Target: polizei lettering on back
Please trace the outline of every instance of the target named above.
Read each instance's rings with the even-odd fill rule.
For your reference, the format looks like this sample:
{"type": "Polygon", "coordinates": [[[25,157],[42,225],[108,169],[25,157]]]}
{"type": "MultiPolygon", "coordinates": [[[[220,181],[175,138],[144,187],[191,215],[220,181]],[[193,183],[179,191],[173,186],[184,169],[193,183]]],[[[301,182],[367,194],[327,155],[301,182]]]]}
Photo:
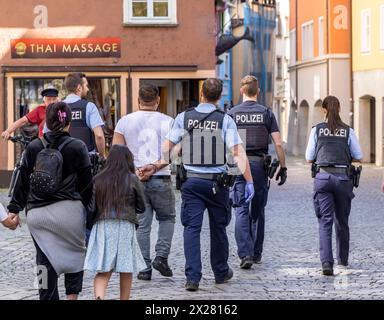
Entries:
{"type": "Polygon", "coordinates": [[[82,120],[82,111],[72,111],[72,120],[82,120]]]}
{"type": "Polygon", "coordinates": [[[238,124],[264,124],[264,115],[262,114],[236,114],[235,118],[235,122],[238,124]]]}
{"type": "Polygon", "coordinates": [[[332,133],[330,129],[326,128],[323,128],[319,129],[319,137],[335,137],[346,138],[347,136],[347,129],[336,129],[334,133],[332,133]]]}
{"type": "Polygon", "coordinates": [[[199,120],[188,119],[188,128],[200,129],[207,130],[218,130],[219,128],[219,122],[215,121],[211,121],[207,120],[199,123],[199,120]]]}

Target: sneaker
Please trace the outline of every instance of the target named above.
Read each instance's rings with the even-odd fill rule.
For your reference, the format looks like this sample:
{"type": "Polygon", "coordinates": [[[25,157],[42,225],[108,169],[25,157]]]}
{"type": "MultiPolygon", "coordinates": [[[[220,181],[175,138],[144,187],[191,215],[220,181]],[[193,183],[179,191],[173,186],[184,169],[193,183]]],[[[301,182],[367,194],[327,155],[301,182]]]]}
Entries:
{"type": "Polygon", "coordinates": [[[152,271],[140,271],[137,276],[138,279],[141,280],[147,281],[151,280],[152,271]]]}
{"type": "Polygon", "coordinates": [[[254,264],[258,264],[262,262],[261,261],[262,256],[260,255],[256,255],[258,256],[254,256],[252,257],[253,261],[254,264]]]}
{"type": "Polygon", "coordinates": [[[199,283],[190,281],[187,281],[185,285],[186,290],[189,291],[193,292],[198,290],[199,286],[199,283]]]}
{"type": "Polygon", "coordinates": [[[334,275],[333,274],[333,267],[331,263],[327,262],[326,262],[322,264],[322,271],[323,275],[330,276],[334,275]]]}
{"type": "Polygon", "coordinates": [[[166,258],[161,257],[157,256],[153,261],[152,264],[153,268],[159,271],[161,274],[162,275],[166,277],[172,277],[173,275],[173,273],[169,266],[166,258]]]}
{"type": "Polygon", "coordinates": [[[240,268],[243,269],[250,269],[253,263],[253,261],[252,257],[248,256],[241,258],[240,268]]]}
{"type": "Polygon", "coordinates": [[[233,271],[230,267],[226,276],[225,276],[223,280],[216,280],[216,284],[223,284],[229,281],[233,276],[233,271]]]}

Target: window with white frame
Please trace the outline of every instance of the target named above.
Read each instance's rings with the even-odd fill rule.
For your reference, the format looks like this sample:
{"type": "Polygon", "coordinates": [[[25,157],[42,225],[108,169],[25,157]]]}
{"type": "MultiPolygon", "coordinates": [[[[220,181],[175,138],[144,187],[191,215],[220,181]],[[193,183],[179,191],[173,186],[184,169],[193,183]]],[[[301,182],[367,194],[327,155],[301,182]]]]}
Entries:
{"type": "Polygon", "coordinates": [[[277,35],[278,37],[282,37],[283,33],[283,30],[282,19],[280,15],[278,15],[277,18],[277,35]]]}
{"type": "Polygon", "coordinates": [[[313,27],[313,21],[306,23],[302,25],[302,60],[307,60],[313,58],[314,54],[314,50],[313,27]]]}
{"type": "Polygon", "coordinates": [[[289,37],[289,18],[287,15],[285,18],[284,31],[284,35],[285,37],[289,37]]]}
{"type": "Polygon", "coordinates": [[[177,0],[124,0],[124,23],[126,24],[141,25],[152,25],[150,24],[159,25],[157,24],[164,25],[162,24],[168,25],[177,24],[177,12],[176,8],[177,0]]]}
{"type": "Polygon", "coordinates": [[[277,79],[279,80],[283,79],[283,62],[282,57],[277,57],[277,79]]]}
{"type": "Polygon", "coordinates": [[[318,28],[319,34],[319,56],[325,55],[324,54],[324,17],[320,17],[319,20],[319,30],[318,28]]]}
{"type": "Polygon", "coordinates": [[[381,5],[380,8],[380,50],[383,50],[384,52],[384,5],[381,5]]]}
{"type": "Polygon", "coordinates": [[[371,11],[370,9],[366,9],[361,12],[361,52],[364,53],[369,53],[371,50],[371,11]]]}
{"type": "Polygon", "coordinates": [[[292,65],[296,63],[296,30],[294,29],[289,32],[290,44],[290,64],[292,65]]]}

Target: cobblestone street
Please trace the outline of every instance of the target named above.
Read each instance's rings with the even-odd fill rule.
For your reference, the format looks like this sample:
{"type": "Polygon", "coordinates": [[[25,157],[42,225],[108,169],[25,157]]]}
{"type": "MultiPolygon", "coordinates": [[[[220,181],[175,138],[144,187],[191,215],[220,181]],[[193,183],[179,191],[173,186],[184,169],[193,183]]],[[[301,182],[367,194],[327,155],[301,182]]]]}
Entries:
{"type": "MultiPolygon", "coordinates": [[[[131,295],[132,299],[241,299],[384,299],[384,208],[384,195],[379,192],[383,169],[365,164],[360,188],[355,191],[356,197],[353,201],[350,219],[351,244],[350,265],[348,269],[335,268],[335,277],[322,277],[318,251],[317,223],[311,202],[312,192],[312,181],[309,168],[301,159],[289,158],[288,181],[283,187],[277,187],[275,182],[271,187],[269,201],[266,211],[266,236],[262,263],[254,266],[249,270],[240,270],[234,235],[234,218],[228,228],[230,244],[230,257],[229,262],[234,271],[234,278],[227,284],[215,285],[209,262],[209,234],[208,219],[205,219],[201,236],[203,265],[203,278],[200,284],[200,290],[195,293],[185,292],[184,261],[182,236],[183,232],[178,215],[171,256],[168,260],[174,272],[173,278],[164,278],[154,269],[152,281],[148,282],[139,281],[135,277],[131,295]]],[[[0,299],[38,299],[37,291],[34,287],[34,247],[25,224],[15,232],[0,228],[0,299]]],[[[93,287],[92,274],[86,273],[81,299],[93,299],[93,287]]],[[[118,276],[113,275],[107,298],[116,299],[119,293],[118,276]]],[[[0,197],[1,202],[6,205],[7,200],[4,189],[0,197]]],[[[64,298],[63,287],[61,278],[61,297],[64,298]]],[[[153,236],[156,231],[156,222],[154,222],[153,236]]],[[[177,211],[181,210],[179,201],[177,211]]]]}

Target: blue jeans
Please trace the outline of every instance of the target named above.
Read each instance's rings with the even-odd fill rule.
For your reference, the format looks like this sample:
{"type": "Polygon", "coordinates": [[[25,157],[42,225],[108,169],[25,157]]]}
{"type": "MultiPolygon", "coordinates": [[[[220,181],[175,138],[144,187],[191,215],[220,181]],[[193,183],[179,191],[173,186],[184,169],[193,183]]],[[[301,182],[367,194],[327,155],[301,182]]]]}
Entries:
{"type": "Polygon", "coordinates": [[[181,220],[184,227],[184,252],[186,261],[185,270],[187,281],[199,283],[202,276],[201,251],[200,234],[203,222],[204,211],[207,209],[209,218],[210,236],[210,259],[211,265],[216,281],[223,281],[228,272],[229,268],[228,264],[229,246],[226,228],[230,222],[231,218],[231,212],[229,204],[229,192],[228,188],[221,187],[215,195],[212,190],[213,181],[199,178],[188,178],[186,182],[182,185],[181,191],[182,195],[181,220]]]}
{"type": "Polygon", "coordinates": [[[172,188],[172,184],[171,180],[155,179],[150,179],[149,181],[143,182],[145,197],[146,212],[138,215],[139,225],[137,232],[137,239],[144,259],[148,268],[142,271],[152,271],[150,252],[150,239],[151,229],[154,213],[156,213],[156,219],[159,223],[158,236],[155,248],[156,256],[168,258],[170,252],[172,240],[174,232],[175,218],[175,197],[172,188]]]}
{"type": "Polygon", "coordinates": [[[247,256],[253,256],[258,257],[262,255],[265,229],[265,208],[268,198],[268,178],[264,167],[264,163],[260,161],[251,161],[250,164],[252,176],[254,181],[255,195],[250,204],[245,204],[245,190],[246,182],[242,176],[238,176],[234,185],[231,191],[231,196],[235,209],[236,222],[235,225],[235,236],[238,249],[238,255],[240,259],[247,256]]]}

